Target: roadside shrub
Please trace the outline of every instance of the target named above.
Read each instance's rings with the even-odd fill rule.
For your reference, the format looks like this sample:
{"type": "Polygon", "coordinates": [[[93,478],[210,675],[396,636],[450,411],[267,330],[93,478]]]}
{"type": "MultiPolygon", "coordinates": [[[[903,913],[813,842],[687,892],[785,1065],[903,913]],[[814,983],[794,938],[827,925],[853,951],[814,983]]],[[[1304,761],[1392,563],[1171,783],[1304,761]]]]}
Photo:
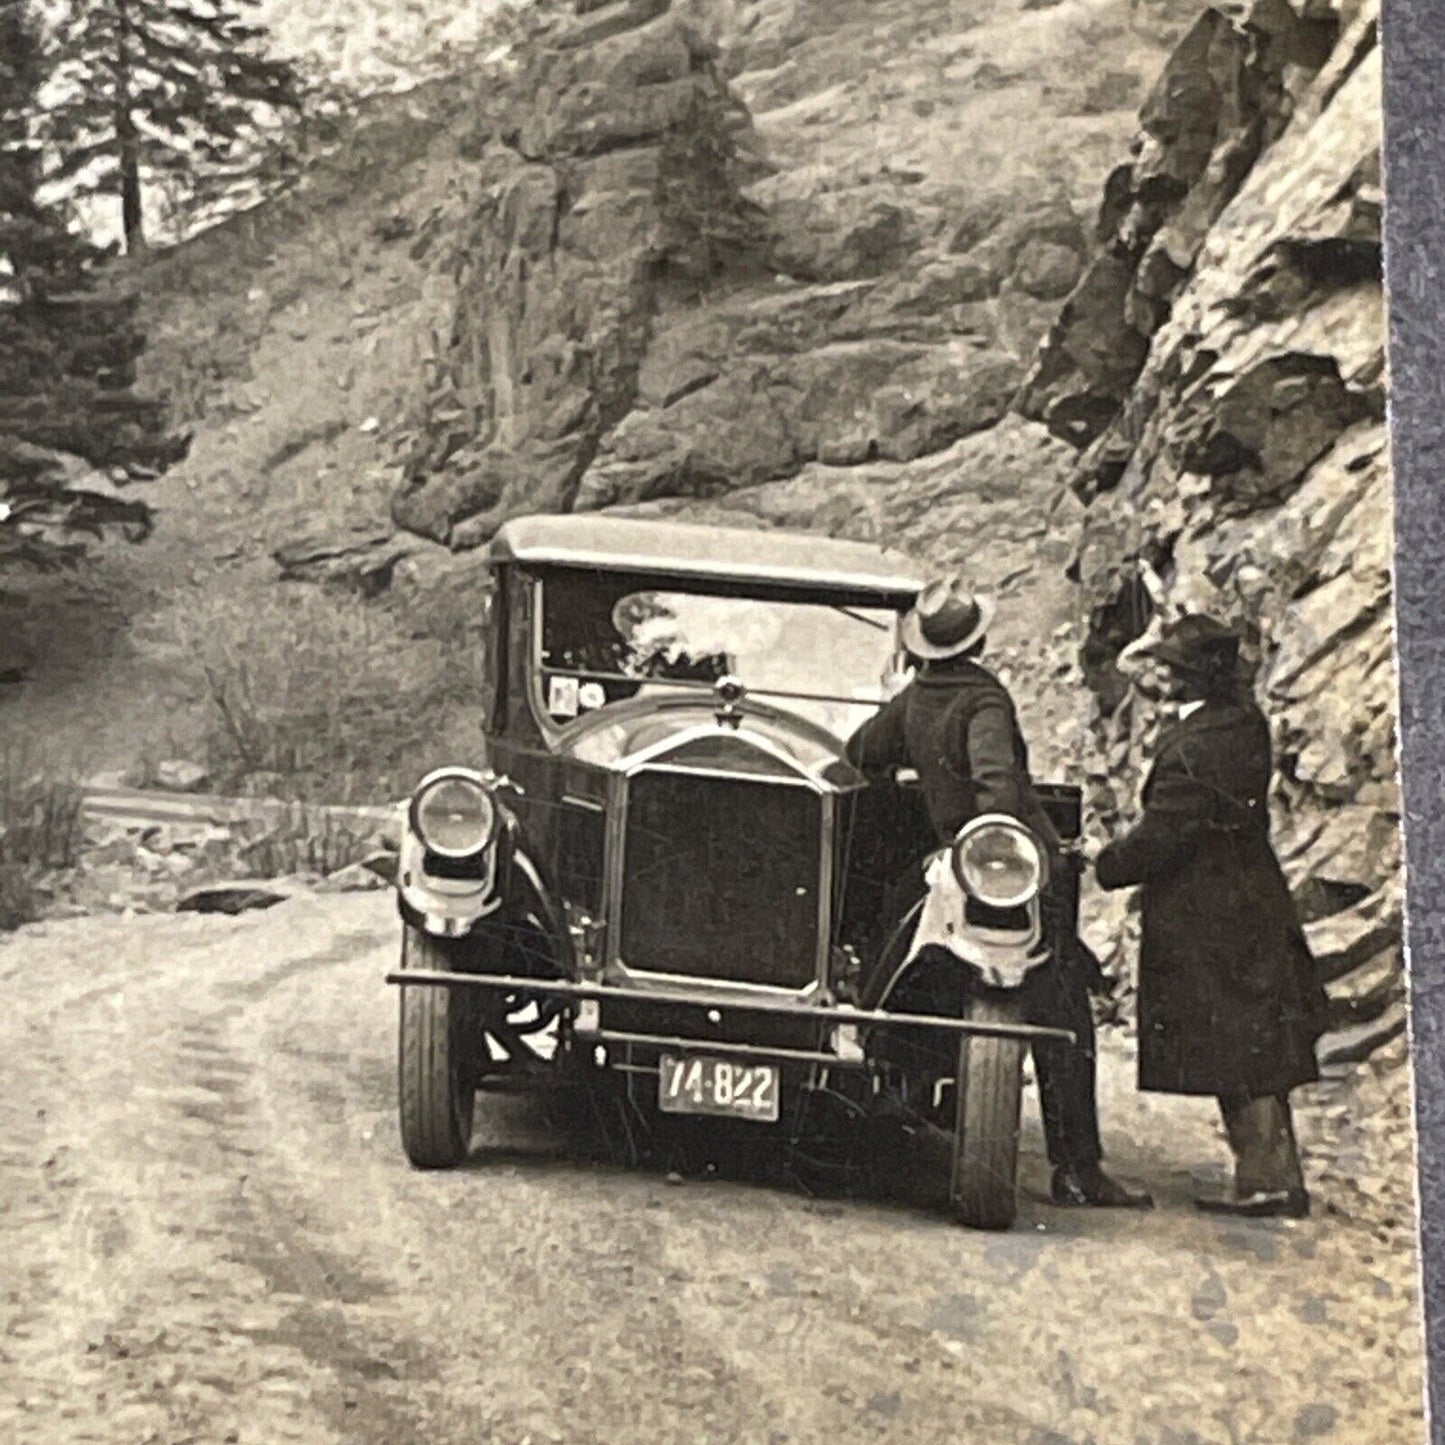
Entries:
{"type": "Polygon", "coordinates": [[[47,765],[26,751],[4,749],[0,754],[0,931],[11,930],[40,916],[44,876],[75,866],[82,842],[82,791],[77,778],[47,765]]]}
{"type": "Polygon", "coordinates": [[[376,829],[329,814],[317,806],[295,801],[287,806],[284,816],[265,826],[256,828],[239,849],[246,873],[262,879],[301,875],[327,876],[378,852],[382,842],[376,829]]]}
{"type": "Polygon", "coordinates": [[[29,922],[35,921],[40,915],[38,891],[27,869],[0,861],[0,933],[11,931],[29,922]]]}
{"type": "Polygon", "coordinates": [[[428,767],[476,739],[477,664],[461,654],[459,644],[411,634],[387,606],[361,603],[355,597],[304,584],[283,585],[248,602],[244,612],[204,598],[183,611],[183,643],[199,675],[206,702],[205,742],[208,768],[220,787],[304,801],[374,802],[404,795],[428,767]]]}

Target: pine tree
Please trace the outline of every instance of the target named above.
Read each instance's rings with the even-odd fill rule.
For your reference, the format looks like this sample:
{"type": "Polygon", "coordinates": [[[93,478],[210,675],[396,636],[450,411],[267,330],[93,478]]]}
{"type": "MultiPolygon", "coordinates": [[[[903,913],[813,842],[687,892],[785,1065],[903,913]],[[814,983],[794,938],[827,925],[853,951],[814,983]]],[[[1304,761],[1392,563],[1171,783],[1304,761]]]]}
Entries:
{"type": "Polygon", "coordinates": [[[22,0],[0,0],[0,569],[18,563],[49,567],[78,556],[77,536],[117,525],[138,538],[149,528],[149,511],[142,502],[118,494],[116,482],[152,476],[185,453],[186,440],[169,433],[164,405],[135,394],[136,362],[144,341],[135,323],[135,298],[100,294],[94,282],[100,251],[70,226],[64,210],[41,201],[41,152],[35,137],[36,102],[47,71],[36,27],[22,0]]]}
{"type": "Polygon", "coordinates": [[[127,253],[137,253],[146,247],[146,183],[177,182],[197,202],[244,181],[265,153],[267,128],[299,104],[299,85],[294,68],[264,52],[265,28],[251,20],[259,0],[61,0],[48,19],[54,38],[44,99],[43,136],[57,162],[46,178],[73,193],[118,196],[127,253]]]}
{"type": "Polygon", "coordinates": [[[36,101],[45,74],[38,32],[21,0],[0,0],[0,298],[10,292],[18,300],[29,261],[43,254],[54,255],[60,246],[63,224],[37,202],[40,156],[31,133],[36,101]]]}

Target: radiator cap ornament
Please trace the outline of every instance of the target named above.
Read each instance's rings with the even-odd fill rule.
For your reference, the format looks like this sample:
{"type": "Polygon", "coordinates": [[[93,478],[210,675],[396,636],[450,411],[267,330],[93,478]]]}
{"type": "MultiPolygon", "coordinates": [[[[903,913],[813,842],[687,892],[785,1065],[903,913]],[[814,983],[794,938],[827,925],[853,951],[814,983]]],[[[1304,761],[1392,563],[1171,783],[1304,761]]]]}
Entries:
{"type": "Polygon", "coordinates": [[[717,704],[715,714],[718,724],[736,729],[739,725],[741,720],[740,704],[746,693],[746,687],[736,675],[729,673],[721,676],[714,682],[714,692],[717,704]]]}

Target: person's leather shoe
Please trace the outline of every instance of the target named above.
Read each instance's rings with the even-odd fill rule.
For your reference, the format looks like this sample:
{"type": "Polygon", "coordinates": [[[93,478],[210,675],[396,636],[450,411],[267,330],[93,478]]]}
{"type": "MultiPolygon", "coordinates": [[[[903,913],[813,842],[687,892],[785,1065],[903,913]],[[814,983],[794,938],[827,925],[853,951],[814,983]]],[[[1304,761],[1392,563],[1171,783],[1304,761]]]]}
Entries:
{"type": "Polygon", "coordinates": [[[1304,1188],[1276,1191],[1254,1191],[1241,1196],[1197,1197],[1194,1202],[1197,1208],[1205,1212],[1252,1218],[1283,1217],[1304,1218],[1309,1216],[1311,1208],[1310,1196],[1304,1188]]]}
{"type": "Polygon", "coordinates": [[[1051,1196],[1056,1204],[1075,1207],[1103,1207],[1145,1209],[1153,1207],[1153,1197],[1145,1190],[1130,1190],[1096,1166],[1091,1168],[1060,1167],[1055,1169],[1052,1181],[1051,1196]]]}

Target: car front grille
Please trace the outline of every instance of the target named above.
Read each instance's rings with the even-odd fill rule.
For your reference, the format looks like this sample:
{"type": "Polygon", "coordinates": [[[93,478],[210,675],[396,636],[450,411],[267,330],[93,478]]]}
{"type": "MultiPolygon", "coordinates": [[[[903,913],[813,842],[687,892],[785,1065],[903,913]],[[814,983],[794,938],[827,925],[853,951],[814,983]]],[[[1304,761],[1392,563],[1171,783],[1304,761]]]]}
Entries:
{"type": "Polygon", "coordinates": [[[800,989],[816,977],[820,917],[819,896],[823,886],[820,796],[807,787],[791,783],[753,780],[724,774],[659,768],[640,771],[630,779],[623,846],[620,956],[631,971],[800,989]]]}

